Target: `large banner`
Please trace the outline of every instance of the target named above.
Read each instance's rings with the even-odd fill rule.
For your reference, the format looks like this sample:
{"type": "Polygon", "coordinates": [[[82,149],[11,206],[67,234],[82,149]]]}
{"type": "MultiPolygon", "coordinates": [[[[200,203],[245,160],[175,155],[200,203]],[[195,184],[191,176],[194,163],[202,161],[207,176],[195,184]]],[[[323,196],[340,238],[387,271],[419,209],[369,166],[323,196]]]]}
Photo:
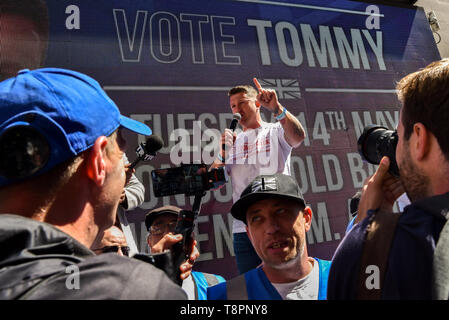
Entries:
{"type": "MultiPolygon", "coordinates": [[[[275,1],[253,0],[166,0],[162,1],[138,0],[48,0],[48,47],[44,65],[74,69],[96,78],[125,115],[146,123],[166,142],[155,160],[137,165],[136,174],[146,187],[145,202],[137,209],[127,213],[138,246],[141,251],[147,251],[144,216],[150,209],[169,204],[191,209],[194,199],[182,195],[160,198],[154,197],[150,175],[152,170],[201,161],[210,164],[219,142],[207,133],[211,128],[223,132],[232,118],[227,91],[237,84],[251,84],[254,76],[264,87],[275,89],[282,105],[298,118],[306,130],[307,136],[300,148],[293,149],[291,163],[293,173],[313,211],[313,225],[307,236],[310,255],[329,260],[344,235],[349,218],[348,201],[376,167],[363,162],[357,151],[357,139],[366,125],[374,123],[393,129],[398,124],[399,106],[395,93],[395,84],[401,77],[440,58],[424,10],[372,4],[352,1],[293,0],[275,1]]],[[[229,278],[237,274],[232,243],[232,218],[229,212],[232,202],[232,188],[229,181],[224,188],[206,193],[196,228],[196,237],[201,255],[194,268],[229,278]]],[[[135,160],[134,150],[145,138],[127,134],[129,160],[135,160]]],[[[275,121],[269,111],[262,108],[262,117],[267,121],[275,121]]]]}

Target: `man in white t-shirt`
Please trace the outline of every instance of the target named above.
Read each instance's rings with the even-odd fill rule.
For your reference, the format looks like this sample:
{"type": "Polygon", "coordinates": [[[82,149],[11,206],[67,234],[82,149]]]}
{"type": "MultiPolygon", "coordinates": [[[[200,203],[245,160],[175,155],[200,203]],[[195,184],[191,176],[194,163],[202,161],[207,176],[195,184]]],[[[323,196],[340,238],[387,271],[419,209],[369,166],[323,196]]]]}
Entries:
{"type": "MultiPolygon", "coordinates": [[[[263,89],[255,77],[254,82],[258,92],[251,86],[244,85],[231,88],[228,93],[230,100],[230,106],[233,114],[239,113],[241,117],[240,124],[242,132],[238,134],[226,128],[221,141],[221,146],[225,146],[225,150],[221,149],[217,158],[212,165],[212,169],[224,165],[231,179],[233,191],[232,195],[234,203],[239,199],[242,191],[256,176],[263,174],[283,173],[289,175],[291,174],[290,165],[290,157],[292,148],[298,147],[305,138],[305,132],[299,120],[289,112],[279,102],[275,91],[270,89],[263,89]],[[277,123],[269,123],[262,121],[260,110],[261,105],[274,113],[277,123]]],[[[233,245],[238,269],[241,274],[258,266],[261,261],[254,250],[247,236],[244,223],[238,220],[233,220],[233,245]]]]}

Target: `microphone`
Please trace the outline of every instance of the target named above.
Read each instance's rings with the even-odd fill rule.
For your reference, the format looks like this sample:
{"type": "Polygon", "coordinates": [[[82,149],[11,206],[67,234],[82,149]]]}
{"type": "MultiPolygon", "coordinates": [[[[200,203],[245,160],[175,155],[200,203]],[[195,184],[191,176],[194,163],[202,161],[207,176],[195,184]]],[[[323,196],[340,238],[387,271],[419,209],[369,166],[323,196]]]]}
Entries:
{"type": "Polygon", "coordinates": [[[238,123],[241,119],[241,117],[240,113],[235,113],[234,115],[233,113],[233,118],[232,120],[229,128],[233,131],[235,131],[236,127],[238,123]]]}
{"type": "Polygon", "coordinates": [[[133,161],[129,167],[129,168],[133,169],[141,160],[148,161],[153,159],[156,154],[156,152],[162,148],[164,144],[164,143],[163,139],[159,136],[154,134],[147,138],[146,143],[142,143],[136,148],[136,152],[138,157],[133,161]]]}
{"type": "MultiPolygon", "coordinates": [[[[230,125],[229,129],[233,131],[234,132],[239,121],[240,121],[241,117],[240,113],[235,113],[234,115],[233,113],[233,118],[230,125]]],[[[225,150],[225,145],[223,142],[222,146],[222,150],[225,150]]]]}

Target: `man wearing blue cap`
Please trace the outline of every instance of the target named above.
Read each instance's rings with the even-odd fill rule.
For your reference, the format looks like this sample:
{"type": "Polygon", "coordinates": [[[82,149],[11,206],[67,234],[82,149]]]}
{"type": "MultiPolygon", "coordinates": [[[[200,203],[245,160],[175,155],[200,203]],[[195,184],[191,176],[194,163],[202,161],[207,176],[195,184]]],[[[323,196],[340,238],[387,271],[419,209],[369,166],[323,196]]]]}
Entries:
{"type": "Polygon", "coordinates": [[[121,134],[123,128],[145,135],[151,135],[151,129],[145,125],[121,115],[115,103],[108,97],[95,80],[80,73],[62,69],[48,68],[31,71],[22,69],[17,76],[0,82],[0,214],[0,299],[186,299],[184,292],[161,271],[146,263],[113,254],[95,255],[89,248],[94,247],[101,239],[104,231],[114,224],[118,204],[125,182],[125,174],[123,160],[126,144],[121,134]]]}

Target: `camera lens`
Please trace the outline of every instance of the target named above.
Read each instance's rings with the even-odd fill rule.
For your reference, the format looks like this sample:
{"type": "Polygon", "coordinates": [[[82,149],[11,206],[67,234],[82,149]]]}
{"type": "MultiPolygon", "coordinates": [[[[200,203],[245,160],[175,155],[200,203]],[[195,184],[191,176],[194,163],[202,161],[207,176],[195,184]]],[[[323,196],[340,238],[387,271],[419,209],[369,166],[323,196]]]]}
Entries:
{"type": "Polygon", "coordinates": [[[370,125],[365,127],[363,132],[358,141],[358,150],[363,159],[372,164],[378,165],[380,162],[383,156],[388,156],[390,160],[390,165],[389,172],[395,176],[399,176],[399,171],[395,157],[398,138],[396,130],[390,130],[384,127],[375,125],[370,125]]]}

